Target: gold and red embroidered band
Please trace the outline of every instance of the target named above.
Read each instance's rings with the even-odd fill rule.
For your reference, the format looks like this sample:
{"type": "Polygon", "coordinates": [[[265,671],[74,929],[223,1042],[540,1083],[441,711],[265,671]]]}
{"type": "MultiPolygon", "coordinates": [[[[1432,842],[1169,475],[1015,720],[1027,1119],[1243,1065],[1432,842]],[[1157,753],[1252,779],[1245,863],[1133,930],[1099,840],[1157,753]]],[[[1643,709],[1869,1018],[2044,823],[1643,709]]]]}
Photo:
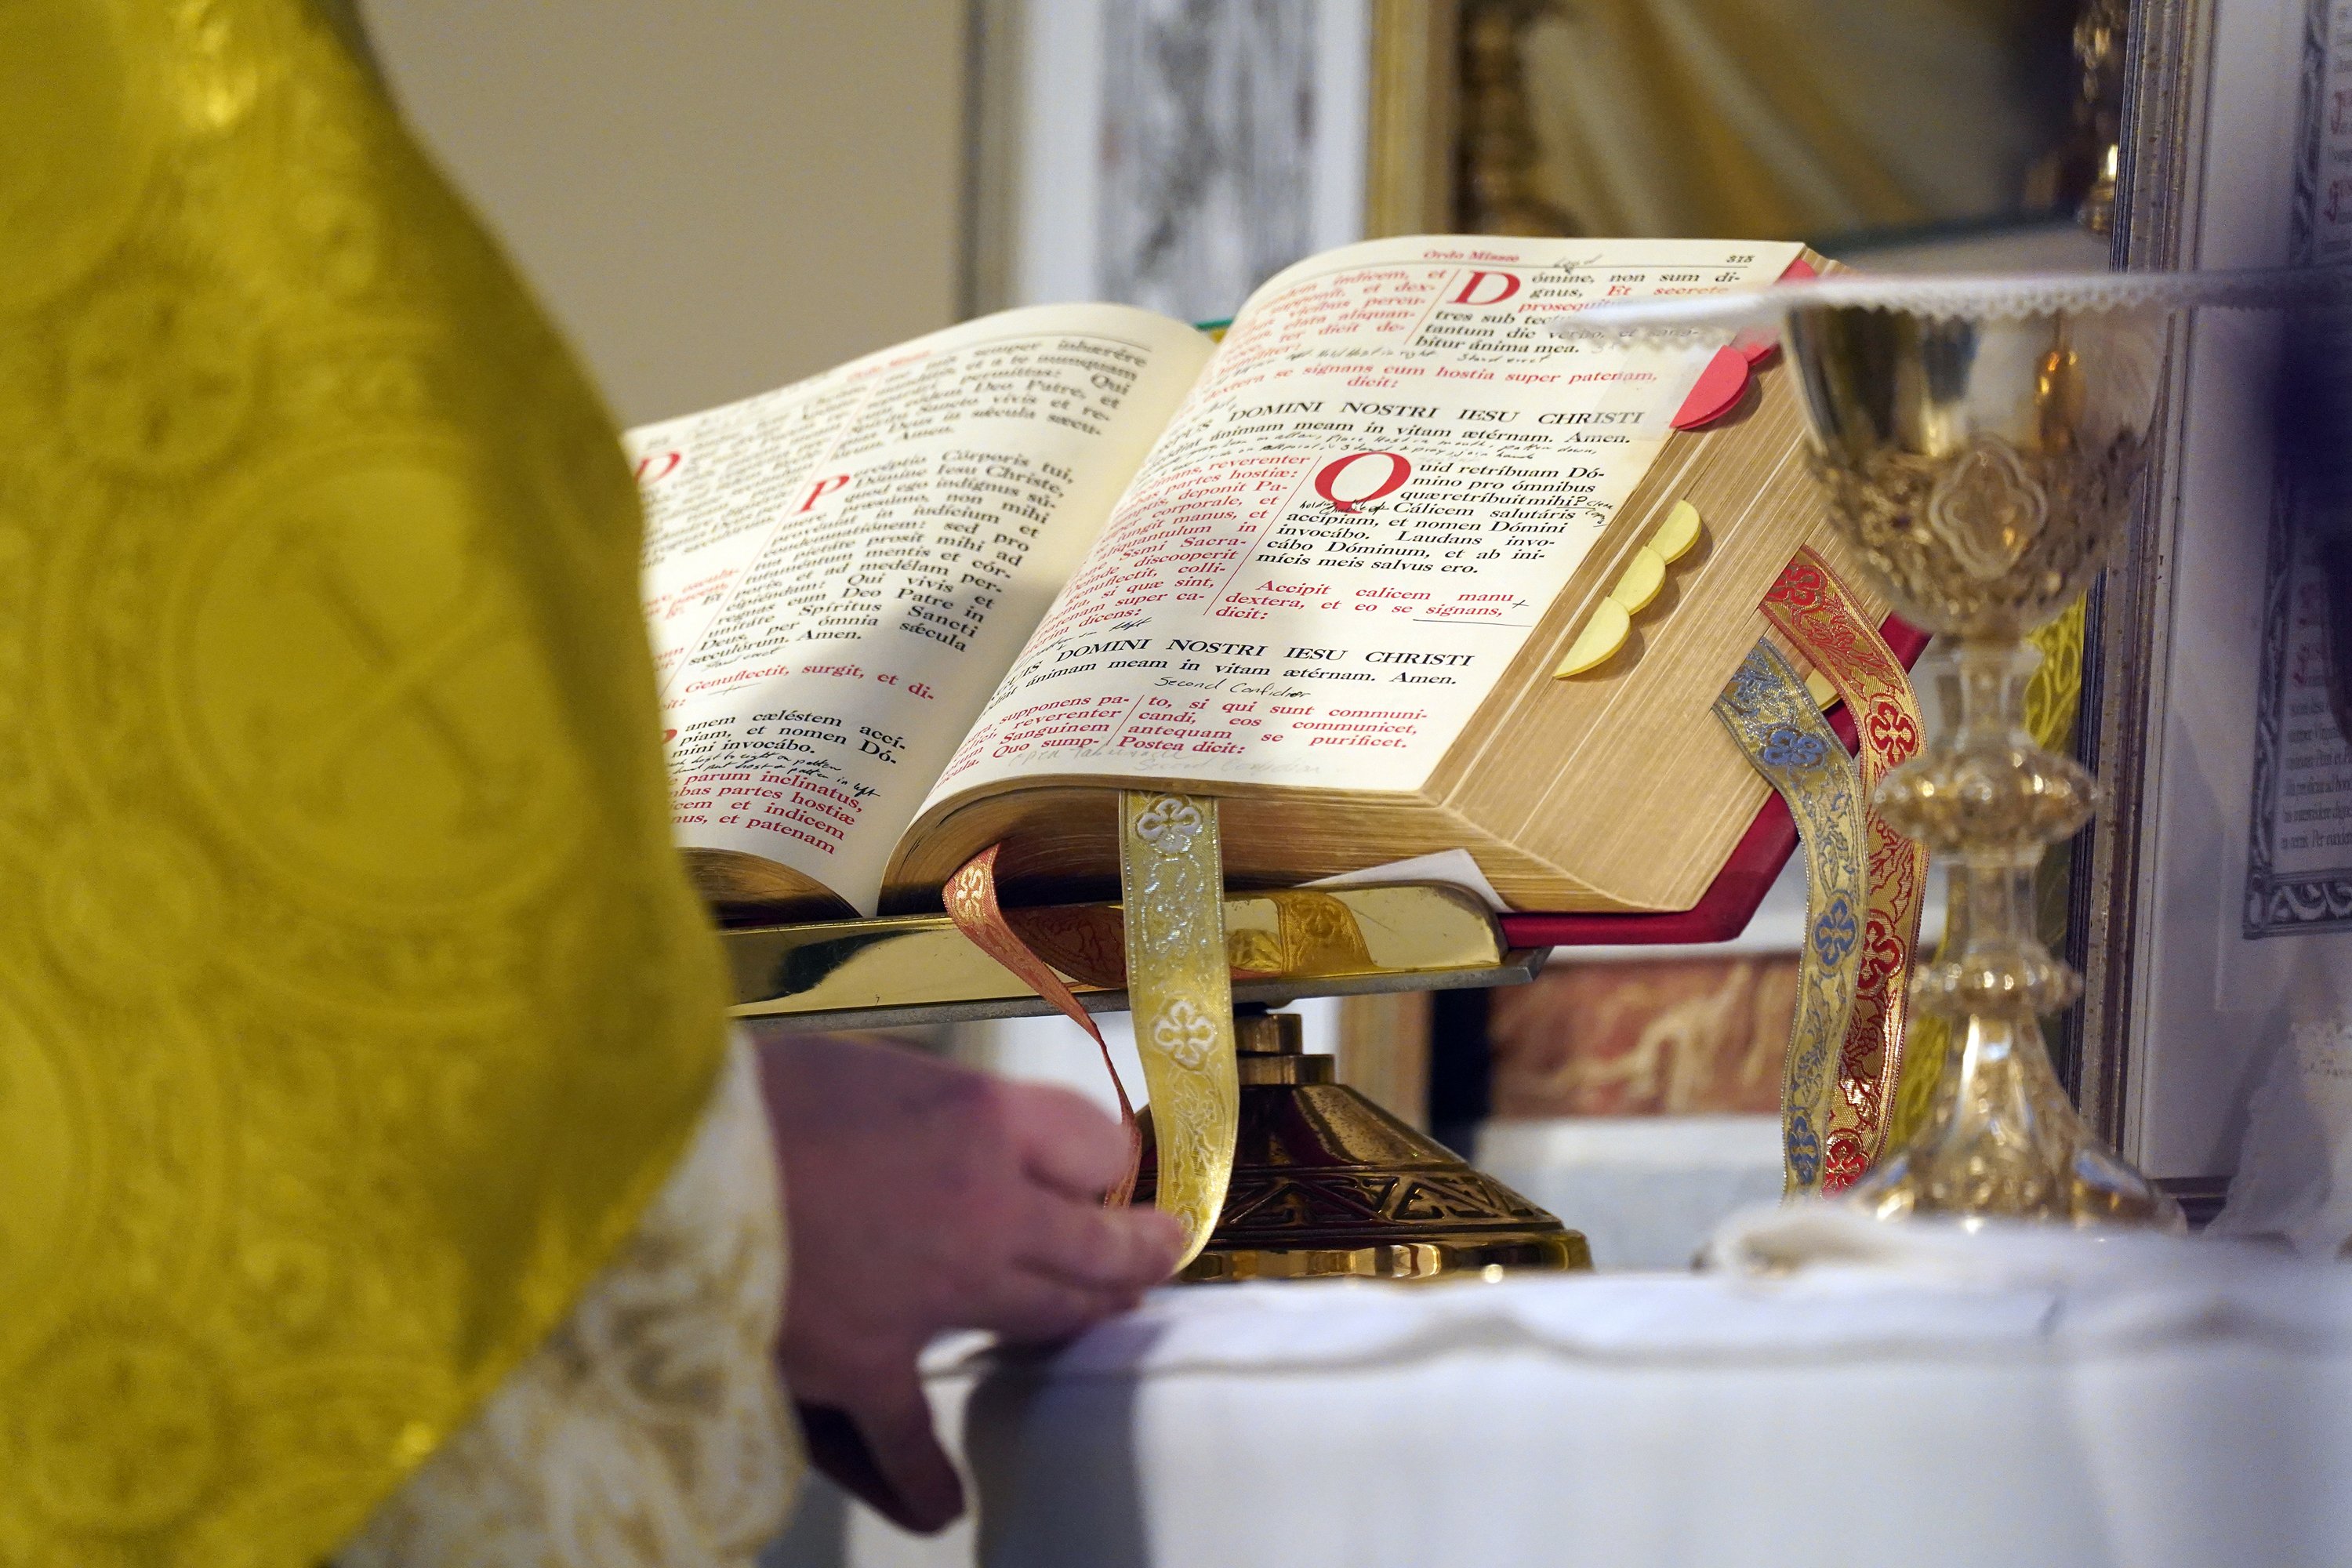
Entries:
{"type": "MultiPolygon", "coordinates": [[[[1895,834],[1873,806],[1864,813],[1869,895],[1857,993],[1838,1060],[1836,1094],[1823,1151],[1822,1191],[1842,1192],[1867,1171],[1882,1152],[1904,1065],[1907,985],[1916,954],[1927,858],[1924,846],[1895,834]]],[[[1922,734],[1920,710],[1906,671],[1874,626],[1855,607],[1853,595],[1823,559],[1808,548],[1792,559],[1760,605],[1768,619],[1825,676],[1853,715],[1860,738],[1860,761],[1865,802],[1883,775],[1917,752],[1922,734]]]]}

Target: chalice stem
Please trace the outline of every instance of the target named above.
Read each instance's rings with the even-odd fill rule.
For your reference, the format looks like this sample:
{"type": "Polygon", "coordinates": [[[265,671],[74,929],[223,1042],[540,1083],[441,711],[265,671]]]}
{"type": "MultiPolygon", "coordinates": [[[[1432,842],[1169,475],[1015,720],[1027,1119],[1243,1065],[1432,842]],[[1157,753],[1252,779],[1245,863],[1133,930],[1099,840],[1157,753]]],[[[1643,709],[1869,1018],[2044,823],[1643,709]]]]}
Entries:
{"type": "Polygon", "coordinates": [[[2036,931],[2036,871],[2048,846],[2077,831],[2094,809],[2095,785],[2080,765],[2035,745],[2025,725],[2025,690],[2041,654],[2014,638],[1969,638],[1938,658],[1934,671],[1951,725],[1916,759],[1884,780],[1877,798],[1892,826],[1924,841],[1952,866],[1945,943],[1912,984],[1916,1007],[1950,1020],[1947,1058],[1932,1110],[1917,1135],[1854,1187],[1851,1196],[1885,1218],[1923,1212],[2178,1225],[2172,1200],[2106,1151],[2081,1121],[2052,1068],[2038,1017],[2066,1006],[2079,991],[2079,978],[2048,951],[2036,931]]]}

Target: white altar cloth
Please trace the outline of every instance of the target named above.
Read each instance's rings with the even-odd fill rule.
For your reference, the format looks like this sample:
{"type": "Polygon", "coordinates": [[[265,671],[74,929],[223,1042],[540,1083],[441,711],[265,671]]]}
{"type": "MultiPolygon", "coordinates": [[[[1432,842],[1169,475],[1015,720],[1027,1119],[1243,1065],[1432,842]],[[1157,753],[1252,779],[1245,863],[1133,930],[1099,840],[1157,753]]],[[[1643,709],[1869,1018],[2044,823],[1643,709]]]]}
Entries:
{"type": "Polygon", "coordinates": [[[1778,1199],[1783,1187],[1781,1129],[1778,1115],[1610,1116],[1488,1121],[1478,1129],[1473,1164],[1551,1214],[1575,1216],[1570,1223],[1586,1236],[1595,1266],[1601,1270],[1685,1269],[1718,1225],[1732,1213],[1778,1199]]]}
{"type": "Polygon", "coordinates": [[[944,1345],[934,1352],[928,1384],[971,1472],[979,1520],[919,1542],[853,1507],[839,1521],[835,1560],[870,1568],[985,1563],[994,1568],[1433,1568],[1529,1564],[1700,1565],[2069,1564],[2069,1568],[2352,1563],[2352,1268],[2296,1263],[2245,1246],[2131,1237],[2106,1243],[1913,1233],[1914,1239],[1770,1216],[1717,1244],[1759,1272],[1535,1278],[1406,1287],[1341,1283],[1172,1289],[1052,1356],[1018,1359],[944,1345]]]}

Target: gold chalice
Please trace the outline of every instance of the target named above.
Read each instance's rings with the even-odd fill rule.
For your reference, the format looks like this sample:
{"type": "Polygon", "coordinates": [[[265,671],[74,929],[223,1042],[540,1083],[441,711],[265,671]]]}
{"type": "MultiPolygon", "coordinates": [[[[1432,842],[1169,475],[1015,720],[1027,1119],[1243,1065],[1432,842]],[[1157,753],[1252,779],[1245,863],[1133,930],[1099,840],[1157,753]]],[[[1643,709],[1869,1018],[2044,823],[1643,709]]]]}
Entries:
{"type": "Polygon", "coordinates": [[[1933,1107],[1921,1130],[1849,1189],[1849,1199],[1888,1219],[1931,1212],[2181,1227],[2179,1205],[2089,1132],[2055,1078],[2037,1019],[2072,1002],[2081,982],[2036,936],[2034,876],[2047,847],[2077,832],[2095,808],[2097,787],[2077,763],[2038,747],[2025,727],[2025,689],[2041,656],[2023,637],[2066,609],[2100,569],[2124,525],[2147,455],[2172,318],[2193,307],[2269,308],[2352,292],[2352,273],[2115,274],[2063,278],[1867,279],[1851,273],[1755,294],[1599,305],[1553,324],[1556,333],[1658,339],[1704,348],[1771,321],[1781,324],[1808,411],[1812,460],[1834,521],[1902,616],[1943,639],[1929,670],[1940,689],[1945,725],[1918,755],[1881,780],[1874,804],[1892,827],[1924,842],[1952,868],[1945,945],[1912,983],[1914,1011],[1948,1019],[1949,1046],[1933,1107]]]}
{"type": "Polygon", "coordinates": [[[1882,780],[1874,802],[1889,825],[1947,860],[1950,878],[1945,946],[1911,983],[1915,1009],[1948,1019],[1949,1046],[1932,1110],[1919,1131],[1854,1184],[1848,1198],[1889,1219],[1924,1212],[2181,1227],[2179,1205],[2089,1131],[2055,1078],[2037,1018],[2071,1004],[2081,981],[2036,935],[2034,876],[2047,847],[2075,833],[2094,813],[2097,786],[2079,763],[2037,746],[2025,727],[2025,688],[2041,657],[2023,636],[2060,614],[2095,575],[2126,522],[2156,409],[2169,309],[2161,300],[2036,299],[2011,305],[1986,290],[1971,309],[1837,302],[1828,290],[1787,312],[1787,336],[1815,442],[1810,457],[1834,521],[1902,616],[1945,639],[1931,666],[1945,723],[1918,755],[1882,780]]]}

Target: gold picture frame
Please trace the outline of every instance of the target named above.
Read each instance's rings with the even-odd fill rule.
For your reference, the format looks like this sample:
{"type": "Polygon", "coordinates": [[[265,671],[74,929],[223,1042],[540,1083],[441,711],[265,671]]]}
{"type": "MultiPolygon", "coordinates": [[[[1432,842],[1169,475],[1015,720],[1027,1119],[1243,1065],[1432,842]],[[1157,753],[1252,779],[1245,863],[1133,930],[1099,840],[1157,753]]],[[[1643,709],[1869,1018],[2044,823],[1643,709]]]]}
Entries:
{"type": "MultiPolygon", "coordinates": [[[[2084,992],[2074,1022],[2070,1082],[2086,1121],[2112,1144],[2125,1138],[2131,1059],[2131,999],[2139,954],[2143,849],[2147,833],[2140,784],[2147,773],[2154,657],[2160,632],[2158,476],[2167,471],[2166,449],[2179,446],[2180,401],[2175,397],[2158,428],[2149,482],[2114,562],[2092,593],[2085,642],[2079,734],[2082,760],[2100,776],[2107,799],[2101,815],[2076,842],[2066,956],[2084,973],[2084,992]]],[[[2194,108],[2201,94],[2212,0],[2133,0],[2126,34],[2126,94],[2112,239],[2114,263],[2120,268],[2168,268],[2182,262],[2184,226],[2195,196],[2194,108]]]]}
{"type": "MultiPolygon", "coordinates": [[[[2079,1103],[2100,1132],[2186,1201],[2217,1206],[2239,1158],[2258,1089],[2279,1068],[2294,1032],[2352,1017],[2352,855],[2314,871],[2273,858],[2298,842],[2280,832],[2281,672],[2290,644],[2301,501],[2270,447],[2267,322],[2211,313],[2176,326],[2147,481],[2132,527],[2095,601],[2083,683],[2084,753],[2111,797],[2078,852],[2070,946],[2085,977],[2075,1062],[2079,1103]],[[2316,910],[2268,908],[2276,885],[2323,893],[2316,910]]],[[[2352,131],[2342,83],[2352,64],[2352,15],[2329,0],[2294,0],[2281,7],[2225,7],[2216,0],[2137,0],[2130,12],[2114,259],[2129,269],[2336,264],[2352,257],[2343,226],[2352,131]]]]}
{"type": "Polygon", "coordinates": [[[1449,231],[1454,226],[1455,112],[1457,95],[1460,9],[1457,0],[1373,0],[1366,185],[1365,226],[1368,237],[1449,231]]]}

